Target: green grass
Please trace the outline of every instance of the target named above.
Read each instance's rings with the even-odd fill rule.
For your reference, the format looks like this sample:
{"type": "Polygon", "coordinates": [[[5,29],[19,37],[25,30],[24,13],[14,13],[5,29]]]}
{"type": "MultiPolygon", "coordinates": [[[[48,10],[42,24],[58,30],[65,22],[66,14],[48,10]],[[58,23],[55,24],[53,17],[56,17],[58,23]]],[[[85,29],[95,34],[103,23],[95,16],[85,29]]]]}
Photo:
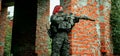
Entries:
{"type": "Polygon", "coordinates": [[[9,25],[7,25],[6,32],[5,45],[4,52],[4,56],[11,56],[10,50],[11,52],[11,43],[12,31],[12,27],[9,25]]]}

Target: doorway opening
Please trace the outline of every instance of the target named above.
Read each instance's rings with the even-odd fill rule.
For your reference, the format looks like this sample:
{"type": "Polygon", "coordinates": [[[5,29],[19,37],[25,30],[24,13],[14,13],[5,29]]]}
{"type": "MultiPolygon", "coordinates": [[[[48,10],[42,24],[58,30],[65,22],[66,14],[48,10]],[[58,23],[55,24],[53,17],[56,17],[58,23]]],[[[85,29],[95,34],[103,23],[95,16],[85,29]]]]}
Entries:
{"type": "Polygon", "coordinates": [[[11,45],[12,33],[13,22],[14,12],[14,6],[9,6],[7,9],[7,14],[6,25],[6,29],[5,33],[6,31],[5,43],[4,52],[4,56],[10,56],[11,55],[10,51],[11,53],[11,45]]]}
{"type": "Polygon", "coordinates": [[[37,54],[35,52],[35,47],[36,33],[36,28],[37,14],[37,0],[29,0],[29,2],[26,0],[15,0],[14,3],[15,1],[14,8],[15,6],[14,15],[13,23],[12,34],[12,39],[11,52],[13,56],[37,56],[37,54]]]}

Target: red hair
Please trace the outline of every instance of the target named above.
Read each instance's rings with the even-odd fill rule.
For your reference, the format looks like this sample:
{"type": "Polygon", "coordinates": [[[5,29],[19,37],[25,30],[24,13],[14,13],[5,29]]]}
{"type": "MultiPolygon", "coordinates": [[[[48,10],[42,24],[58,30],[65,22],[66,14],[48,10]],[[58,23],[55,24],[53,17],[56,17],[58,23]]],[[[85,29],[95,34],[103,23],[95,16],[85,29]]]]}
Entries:
{"type": "Polygon", "coordinates": [[[53,15],[54,14],[58,13],[60,9],[62,6],[59,5],[55,6],[55,7],[53,11],[53,15]]]}

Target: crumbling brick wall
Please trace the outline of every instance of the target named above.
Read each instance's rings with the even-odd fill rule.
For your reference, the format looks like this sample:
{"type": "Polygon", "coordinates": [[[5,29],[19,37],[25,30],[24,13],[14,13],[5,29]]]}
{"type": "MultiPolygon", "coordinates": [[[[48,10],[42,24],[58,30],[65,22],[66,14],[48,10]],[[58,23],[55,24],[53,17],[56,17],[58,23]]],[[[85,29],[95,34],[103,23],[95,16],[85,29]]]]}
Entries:
{"type": "Polygon", "coordinates": [[[110,14],[111,10],[110,12],[111,8],[111,0],[100,0],[99,4],[100,4],[99,8],[100,12],[100,18],[99,16],[100,25],[101,39],[100,38],[101,42],[101,51],[102,53],[106,53],[107,56],[111,56],[113,52],[112,48],[112,44],[111,41],[112,43],[111,38],[110,33],[111,35],[110,26],[110,14]]]}
{"type": "MultiPolygon", "coordinates": [[[[80,20],[79,23],[76,23],[71,32],[72,33],[69,33],[70,48],[70,52],[71,56],[81,56],[79,55],[88,56],[102,56],[101,53],[104,52],[109,56],[111,55],[112,56],[112,48],[110,40],[110,30],[109,17],[111,4],[111,0],[61,0],[61,5],[64,5],[65,12],[68,13],[72,12],[73,13],[77,15],[75,16],[85,15],[89,16],[92,19],[96,20],[95,22],[87,20],[80,20]]],[[[48,17],[49,19],[49,0],[40,0],[42,1],[38,1],[37,17],[37,21],[36,38],[36,52],[38,55],[39,56],[50,56],[49,52],[48,43],[49,38],[47,32],[48,27],[49,29],[48,17]]],[[[1,0],[0,1],[0,55],[4,55],[3,54],[5,31],[5,18],[7,14],[7,8],[1,10],[1,0]]]]}
{"type": "Polygon", "coordinates": [[[103,52],[104,53],[105,52],[107,56],[113,55],[112,54],[112,48],[110,38],[110,28],[109,19],[111,4],[111,0],[61,0],[61,6],[62,4],[64,8],[66,13],[71,13],[71,12],[75,14],[76,16],[85,15],[89,16],[90,18],[95,20],[95,22],[94,22],[87,20],[80,20],[79,23],[76,23],[71,32],[69,35],[70,43],[70,54],[73,56],[85,55],[90,56],[101,56],[103,52]]]}
{"type": "Polygon", "coordinates": [[[49,16],[49,5],[50,1],[48,0],[39,0],[38,3],[37,16],[37,27],[36,31],[37,29],[36,34],[36,52],[38,55],[39,56],[50,56],[49,47],[49,42],[48,44],[49,38],[49,37],[47,33],[47,31],[49,28],[49,20],[48,22],[49,16]]]}
{"type": "Polygon", "coordinates": [[[4,48],[5,38],[6,33],[5,35],[6,24],[6,20],[7,12],[7,7],[2,7],[2,3],[1,5],[2,1],[0,0],[0,56],[2,56],[4,52],[4,48]]]}

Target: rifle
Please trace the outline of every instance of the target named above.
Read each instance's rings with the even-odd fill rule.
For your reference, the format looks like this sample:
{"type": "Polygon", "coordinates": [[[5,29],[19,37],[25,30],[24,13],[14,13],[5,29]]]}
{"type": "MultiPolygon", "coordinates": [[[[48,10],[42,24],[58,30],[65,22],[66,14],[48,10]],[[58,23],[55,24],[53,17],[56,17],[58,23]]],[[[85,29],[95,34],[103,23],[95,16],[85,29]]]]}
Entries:
{"type": "Polygon", "coordinates": [[[90,17],[84,16],[78,16],[80,17],[76,16],[75,15],[75,19],[81,19],[86,20],[95,21],[95,20],[88,18],[90,17]]]}
{"type": "MultiPolygon", "coordinates": [[[[74,16],[76,20],[77,19],[81,19],[85,20],[96,21],[92,19],[91,19],[87,16],[83,15],[85,16],[74,16]]],[[[72,13],[70,13],[70,16],[74,14],[72,13]]]]}

